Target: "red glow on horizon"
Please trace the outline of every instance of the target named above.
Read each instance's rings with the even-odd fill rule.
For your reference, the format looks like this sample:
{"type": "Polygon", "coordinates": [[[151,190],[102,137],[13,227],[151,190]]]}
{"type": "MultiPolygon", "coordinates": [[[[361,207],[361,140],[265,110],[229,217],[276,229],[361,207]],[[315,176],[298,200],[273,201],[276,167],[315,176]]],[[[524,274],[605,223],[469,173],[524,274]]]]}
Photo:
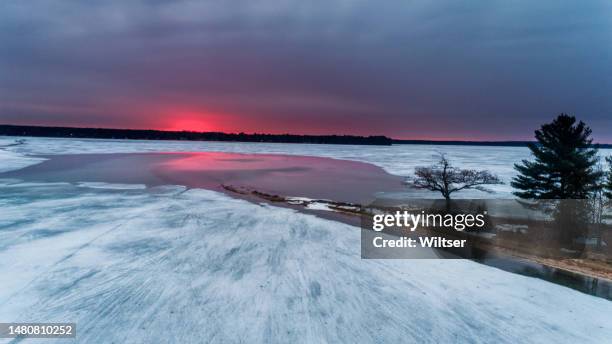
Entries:
{"type": "Polygon", "coordinates": [[[160,118],[164,118],[164,122],[158,126],[159,130],[170,131],[184,131],[201,132],[222,131],[221,124],[224,116],[203,111],[185,110],[179,110],[175,108],[164,111],[159,116],[160,118]]]}
{"type": "Polygon", "coordinates": [[[211,124],[204,120],[194,119],[179,119],[174,122],[171,126],[163,128],[160,130],[169,131],[184,131],[203,132],[207,132],[214,131],[211,124]]]}
{"type": "MultiPolygon", "coordinates": [[[[151,129],[167,131],[213,132],[236,133],[243,132],[249,134],[258,133],[278,135],[286,134],[299,135],[329,135],[386,136],[393,139],[406,140],[449,141],[508,141],[531,140],[532,138],[528,135],[521,137],[510,135],[483,133],[473,130],[459,134],[448,129],[444,130],[438,126],[435,133],[426,134],[424,130],[419,130],[416,134],[414,129],[404,131],[399,128],[388,128],[381,126],[371,126],[357,125],[347,128],[346,123],[322,119],[306,121],[302,118],[291,119],[260,116],[252,114],[239,114],[199,105],[168,105],[151,102],[146,106],[133,111],[131,117],[133,124],[128,126],[112,125],[107,127],[118,128],[143,129],[151,129]],[[144,123],[137,123],[138,119],[144,123]]],[[[89,125],[88,126],[102,127],[102,125],[89,125]]]]}

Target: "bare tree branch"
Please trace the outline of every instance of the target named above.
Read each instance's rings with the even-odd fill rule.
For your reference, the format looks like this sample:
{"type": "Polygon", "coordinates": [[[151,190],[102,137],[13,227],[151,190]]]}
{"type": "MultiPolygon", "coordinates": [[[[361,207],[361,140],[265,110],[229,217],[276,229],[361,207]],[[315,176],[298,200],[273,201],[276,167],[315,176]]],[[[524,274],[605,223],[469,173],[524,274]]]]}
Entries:
{"type": "Polygon", "coordinates": [[[437,163],[428,167],[417,167],[415,170],[415,177],[413,181],[413,186],[417,188],[440,192],[446,199],[450,199],[450,195],[455,192],[468,189],[474,189],[486,192],[493,192],[487,189],[482,185],[503,184],[499,177],[486,170],[460,169],[452,166],[450,162],[443,154],[439,154],[437,163]]]}

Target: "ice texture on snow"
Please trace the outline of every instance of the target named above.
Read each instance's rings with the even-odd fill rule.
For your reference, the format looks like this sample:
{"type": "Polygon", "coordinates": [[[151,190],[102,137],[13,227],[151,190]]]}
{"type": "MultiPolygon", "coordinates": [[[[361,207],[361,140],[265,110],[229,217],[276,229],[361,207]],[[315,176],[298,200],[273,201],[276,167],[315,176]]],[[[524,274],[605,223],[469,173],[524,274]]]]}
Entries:
{"type": "Polygon", "coordinates": [[[39,163],[45,160],[41,158],[27,156],[7,149],[6,150],[0,149],[0,173],[19,169],[35,164],[39,163]]]}
{"type": "Polygon", "coordinates": [[[564,287],[463,260],[360,260],[360,234],[357,228],[285,209],[250,203],[210,191],[169,186],[144,190],[105,188],[85,189],[71,184],[25,185],[13,182],[0,182],[2,221],[0,225],[0,322],[19,321],[77,322],[78,342],[141,343],[164,342],[196,343],[205,342],[333,342],[396,343],[481,342],[514,343],[518,342],[603,343],[612,338],[612,303],[564,287]]]}

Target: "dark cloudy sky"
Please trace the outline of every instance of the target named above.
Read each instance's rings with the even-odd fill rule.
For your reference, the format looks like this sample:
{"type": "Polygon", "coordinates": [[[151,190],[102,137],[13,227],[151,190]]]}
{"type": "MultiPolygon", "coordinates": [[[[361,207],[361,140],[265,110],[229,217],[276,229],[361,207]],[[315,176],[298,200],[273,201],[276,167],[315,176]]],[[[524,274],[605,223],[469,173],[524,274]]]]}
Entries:
{"type": "Polygon", "coordinates": [[[531,139],[534,129],[560,112],[573,113],[592,127],[597,141],[612,142],[612,1],[419,1],[299,0],[131,1],[127,0],[93,1],[40,1],[4,0],[0,2],[0,123],[23,124],[261,132],[382,134],[398,138],[465,139],[531,139]]]}

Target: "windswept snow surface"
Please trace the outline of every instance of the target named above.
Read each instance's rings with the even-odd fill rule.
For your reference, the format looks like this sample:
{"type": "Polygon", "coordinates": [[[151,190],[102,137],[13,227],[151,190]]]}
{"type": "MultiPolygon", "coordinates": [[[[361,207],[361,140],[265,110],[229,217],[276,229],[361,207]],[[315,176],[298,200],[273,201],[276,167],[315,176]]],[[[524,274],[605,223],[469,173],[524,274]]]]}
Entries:
{"type": "MultiPolygon", "coordinates": [[[[393,343],[408,342],[431,343],[449,342],[458,343],[606,343],[612,338],[612,302],[560,286],[464,260],[361,260],[359,228],[272,206],[254,204],[211,191],[172,186],[150,188],[102,183],[32,183],[0,179],[0,322],[77,322],[77,343],[107,343],[298,342],[393,343]]],[[[54,147],[51,139],[42,144],[33,138],[16,153],[24,153],[27,145],[61,152],[70,140],[59,140],[63,148],[54,147]]],[[[26,163],[14,155],[4,161],[0,154],[0,167],[17,168],[26,163]]],[[[74,143],[74,147],[86,150],[99,143],[74,143]]],[[[50,338],[31,342],[53,342],[50,338]]]]}
{"type": "Polygon", "coordinates": [[[79,342],[151,343],[156,342],[308,342],[312,343],[331,342],[489,342],[504,343],[529,342],[602,343],[612,338],[612,303],[543,281],[513,274],[467,261],[435,260],[361,260],[359,256],[359,229],[285,209],[249,203],[206,190],[166,187],[143,190],[89,188],[70,184],[28,184],[9,181],[0,184],[2,217],[0,225],[0,322],[19,321],[76,322],[79,342]]]}
{"type": "Polygon", "coordinates": [[[34,157],[30,157],[13,151],[0,149],[0,173],[18,169],[42,162],[45,159],[34,157]]]}

